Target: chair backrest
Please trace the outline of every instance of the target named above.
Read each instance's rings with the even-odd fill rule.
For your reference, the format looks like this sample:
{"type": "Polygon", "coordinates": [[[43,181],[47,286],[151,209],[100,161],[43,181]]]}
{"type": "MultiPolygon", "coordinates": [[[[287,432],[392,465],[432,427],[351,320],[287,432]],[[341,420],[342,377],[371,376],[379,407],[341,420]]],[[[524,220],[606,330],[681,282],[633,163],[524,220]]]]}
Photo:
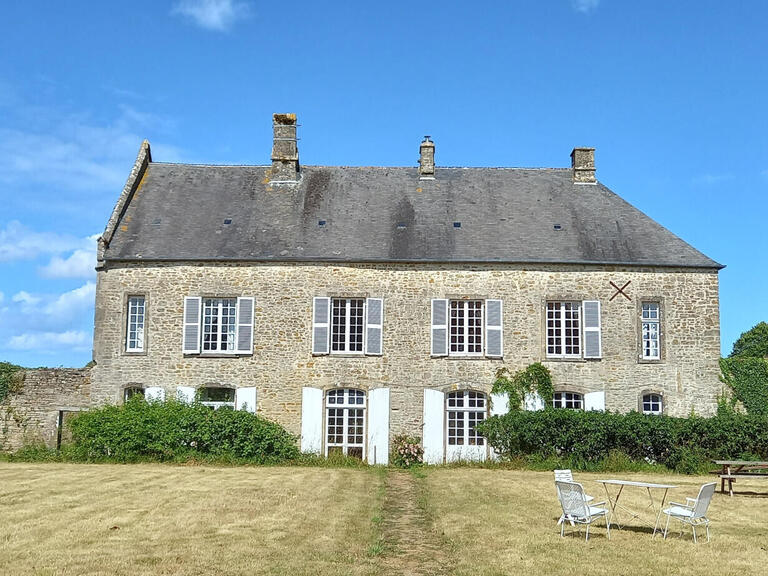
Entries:
{"type": "Polygon", "coordinates": [[[563,511],[566,516],[570,516],[578,518],[585,518],[589,516],[589,513],[582,485],[574,482],[556,481],[558,495],[563,511]]]}
{"type": "Polygon", "coordinates": [[[569,469],[562,469],[560,470],[554,470],[554,478],[557,483],[557,481],[570,482],[574,482],[572,471],[569,469]]]}
{"type": "Polygon", "coordinates": [[[693,510],[692,518],[700,518],[705,516],[710,503],[716,488],[716,483],[709,483],[702,486],[696,500],[693,510]]]}

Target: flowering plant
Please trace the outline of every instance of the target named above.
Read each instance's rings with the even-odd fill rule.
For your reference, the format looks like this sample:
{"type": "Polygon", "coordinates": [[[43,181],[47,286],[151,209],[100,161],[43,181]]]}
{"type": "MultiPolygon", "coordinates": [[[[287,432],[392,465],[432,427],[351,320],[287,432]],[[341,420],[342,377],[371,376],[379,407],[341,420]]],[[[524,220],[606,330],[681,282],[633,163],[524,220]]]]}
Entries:
{"type": "Polygon", "coordinates": [[[403,468],[409,468],[414,465],[423,463],[423,449],[420,444],[420,438],[416,437],[412,437],[401,433],[393,438],[393,444],[391,461],[393,465],[403,468]]]}

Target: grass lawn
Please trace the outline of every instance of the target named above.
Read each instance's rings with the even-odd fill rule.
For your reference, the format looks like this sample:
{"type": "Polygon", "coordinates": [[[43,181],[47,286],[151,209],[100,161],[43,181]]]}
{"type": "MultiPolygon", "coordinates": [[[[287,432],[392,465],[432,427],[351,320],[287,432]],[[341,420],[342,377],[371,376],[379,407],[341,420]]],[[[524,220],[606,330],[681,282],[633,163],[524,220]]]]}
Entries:
{"type": "MultiPolygon", "coordinates": [[[[760,574],[768,564],[768,481],[743,479],[735,485],[741,493],[732,498],[717,493],[711,506],[712,542],[694,545],[687,530],[683,539],[651,539],[649,529],[613,530],[609,541],[600,523],[587,544],[579,534],[561,539],[555,523],[560,514],[551,473],[496,469],[462,468],[425,469],[408,474],[372,469],[277,467],[220,468],[211,466],[32,464],[0,462],[0,575],[163,574],[339,574],[362,575],[401,574],[628,574],[760,574]]],[[[699,485],[713,478],[620,473],[609,476],[677,484],[669,496],[677,501],[696,494],[699,485]]],[[[576,473],[588,492],[602,500],[602,486],[595,483],[599,475],[576,473]]],[[[641,505],[640,491],[625,491],[626,502],[641,505]]]]}

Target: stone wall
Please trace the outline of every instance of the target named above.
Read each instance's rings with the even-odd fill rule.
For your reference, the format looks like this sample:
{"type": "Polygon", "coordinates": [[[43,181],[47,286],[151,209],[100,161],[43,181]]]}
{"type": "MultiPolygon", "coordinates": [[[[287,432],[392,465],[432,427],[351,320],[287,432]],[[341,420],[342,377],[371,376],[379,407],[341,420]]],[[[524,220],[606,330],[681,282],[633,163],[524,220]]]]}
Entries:
{"type": "Polygon", "coordinates": [[[15,450],[26,444],[42,442],[51,447],[57,446],[59,416],[62,411],[66,415],[89,407],[91,382],[90,369],[37,369],[25,370],[23,380],[17,390],[13,390],[0,405],[0,450],[15,450]]]}
{"type": "Polygon", "coordinates": [[[637,410],[643,391],[663,393],[665,412],[671,415],[712,414],[720,388],[718,360],[720,355],[718,277],[716,270],[559,265],[545,266],[429,264],[192,264],[109,264],[98,272],[94,349],[93,403],[119,402],[125,385],[161,386],[173,397],[177,386],[257,386],[259,414],[284,424],[292,433],[300,433],[302,387],[391,388],[390,432],[421,435],[423,388],[449,389],[467,387],[489,392],[496,370],[504,365],[514,371],[541,360],[552,372],[556,389],[583,392],[605,390],[607,410],[637,410]],[[430,298],[496,298],[504,301],[504,359],[430,358],[430,298]],[[236,357],[182,355],[182,317],[184,296],[255,296],[254,354],[236,357]],[[312,301],[313,296],[380,297],[384,299],[383,356],[315,356],[311,355],[312,301]],[[548,300],[600,300],[602,308],[603,359],[586,361],[548,360],[545,355],[545,305],[548,300]],[[655,362],[641,362],[639,302],[644,299],[662,302],[662,360],[655,362]],[[126,301],[129,295],[145,295],[147,304],[145,353],[128,355],[125,351],[126,301]],[[629,298],[617,293],[611,282],[624,289],[629,298]]]}

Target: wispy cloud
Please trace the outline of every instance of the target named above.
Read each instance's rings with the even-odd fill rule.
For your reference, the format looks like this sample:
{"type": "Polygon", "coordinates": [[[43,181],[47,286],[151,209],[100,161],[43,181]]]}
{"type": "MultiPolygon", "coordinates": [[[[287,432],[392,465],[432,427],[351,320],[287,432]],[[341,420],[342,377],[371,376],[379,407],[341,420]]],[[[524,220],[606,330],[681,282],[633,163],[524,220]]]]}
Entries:
{"type": "Polygon", "coordinates": [[[40,351],[50,351],[54,349],[70,348],[80,351],[86,350],[90,347],[91,343],[89,335],[83,331],[66,331],[62,332],[28,332],[12,337],[8,344],[8,348],[15,350],[40,351]]]}
{"type": "Polygon", "coordinates": [[[217,31],[227,31],[238,21],[248,17],[251,12],[249,3],[232,0],[180,0],[173,5],[172,13],[181,15],[189,19],[202,28],[217,31]]]}
{"type": "Polygon", "coordinates": [[[721,174],[705,173],[692,178],[692,184],[699,186],[713,186],[733,179],[735,177],[731,174],[721,174]]]}
{"type": "Polygon", "coordinates": [[[71,235],[61,234],[50,232],[37,232],[16,221],[10,221],[4,229],[0,229],[0,262],[33,259],[43,254],[60,254],[83,247],[83,241],[71,235]]]}
{"type": "Polygon", "coordinates": [[[600,3],[600,0],[571,0],[571,4],[574,10],[578,12],[584,13],[588,13],[593,11],[597,8],[600,3]]]}
{"type": "Polygon", "coordinates": [[[91,278],[95,277],[95,269],[97,258],[97,242],[99,235],[95,234],[85,239],[86,247],[74,250],[72,253],[65,257],[57,256],[52,257],[48,264],[39,268],[40,275],[47,278],[91,278]]]}
{"type": "Polygon", "coordinates": [[[40,302],[41,299],[32,295],[25,291],[21,291],[12,296],[12,302],[17,303],[21,303],[22,305],[30,307],[35,305],[40,302]]]}

